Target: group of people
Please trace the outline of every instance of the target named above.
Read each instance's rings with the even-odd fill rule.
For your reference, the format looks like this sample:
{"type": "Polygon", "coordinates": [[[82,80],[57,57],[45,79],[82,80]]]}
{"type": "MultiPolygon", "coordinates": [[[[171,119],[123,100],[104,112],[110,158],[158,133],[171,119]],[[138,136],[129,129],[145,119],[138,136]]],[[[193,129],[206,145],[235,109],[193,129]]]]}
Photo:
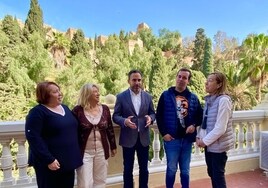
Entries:
{"type": "Polygon", "coordinates": [[[119,143],[122,147],[123,161],[123,174],[124,188],[133,188],[133,175],[134,161],[136,152],[139,166],[139,188],[148,188],[148,182],[149,174],[148,170],[150,135],[150,126],[155,120],[162,136],[167,161],[166,176],[166,188],[173,188],[179,165],[181,188],[188,188],[190,180],[190,162],[193,142],[205,149],[205,155],[208,175],[210,176],[213,188],[226,188],[225,167],[227,159],[227,151],[233,146],[232,129],[232,105],[230,97],[226,93],[226,77],[220,72],[211,73],[208,77],[205,86],[208,94],[205,98],[205,105],[203,109],[196,94],[192,93],[187,86],[190,82],[192,72],[186,68],[181,68],[176,75],[176,85],[163,92],[159,99],[155,114],[152,96],[142,89],[142,73],[138,70],[131,70],[128,74],[129,88],[117,95],[114,111],[112,117],[108,107],[100,102],[99,87],[95,84],[85,84],[80,90],[77,104],[71,111],[66,105],[62,104],[62,94],[59,86],[54,82],[45,81],[38,84],[36,90],[37,105],[30,110],[26,118],[25,129],[25,134],[29,144],[29,165],[35,168],[38,188],[73,188],[75,179],[75,169],[77,173],[77,188],[104,188],[106,183],[108,164],[107,159],[116,155],[117,151],[113,122],[120,126],[120,132],[119,143]]]}
{"type": "Polygon", "coordinates": [[[33,166],[36,172],[37,184],[39,188],[73,188],[75,177],[75,169],[77,169],[77,188],[101,187],[105,187],[108,165],[107,160],[111,154],[113,157],[116,153],[116,143],[112,120],[109,108],[105,105],[100,103],[100,96],[98,86],[93,84],[85,84],[81,89],[77,104],[71,111],[66,105],[62,104],[62,94],[59,87],[56,83],[44,81],[38,84],[36,90],[36,94],[38,105],[31,109],[26,118],[25,128],[25,132],[29,145],[29,165],[33,166]]]}
{"type": "Polygon", "coordinates": [[[190,164],[192,149],[192,143],[196,141],[196,145],[205,149],[205,157],[208,175],[210,176],[213,188],[226,188],[225,173],[225,167],[227,160],[227,151],[231,149],[234,141],[232,127],[232,105],[230,97],[226,93],[227,80],[224,74],[220,72],[210,73],[205,84],[205,89],[208,94],[205,98],[205,106],[203,111],[198,98],[194,93],[190,92],[187,86],[190,82],[191,76],[191,70],[183,68],[178,71],[176,78],[176,85],[163,92],[158,102],[156,120],[159,130],[163,138],[163,142],[167,160],[166,179],[166,188],[173,188],[177,171],[179,165],[181,188],[189,188],[190,176],[190,164]]]}

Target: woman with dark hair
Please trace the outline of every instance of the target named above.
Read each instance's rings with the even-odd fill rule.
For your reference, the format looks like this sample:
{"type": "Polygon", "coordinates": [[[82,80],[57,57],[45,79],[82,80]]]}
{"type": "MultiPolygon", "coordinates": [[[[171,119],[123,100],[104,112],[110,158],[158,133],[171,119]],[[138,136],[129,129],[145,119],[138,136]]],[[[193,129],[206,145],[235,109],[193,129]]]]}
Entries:
{"type": "Polygon", "coordinates": [[[196,142],[198,146],[205,148],[205,158],[207,166],[207,172],[211,179],[212,185],[213,188],[226,188],[225,173],[225,168],[227,160],[227,151],[233,147],[234,142],[232,124],[232,102],[230,97],[226,93],[226,88],[227,82],[226,78],[224,74],[219,72],[215,72],[208,75],[208,77],[205,85],[206,91],[208,94],[205,98],[204,116],[202,125],[197,136],[196,142]]]}
{"type": "Polygon", "coordinates": [[[29,146],[29,165],[34,167],[36,175],[38,188],[73,188],[74,184],[75,169],[82,165],[82,159],[80,153],[78,141],[78,123],[69,108],[65,105],[61,104],[62,100],[62,94],[59,87],[56,83],[44,81],[38,84],[36,90],[36,96],[38,104],[30,110],[26,118],[25,133],[29,146]]]}

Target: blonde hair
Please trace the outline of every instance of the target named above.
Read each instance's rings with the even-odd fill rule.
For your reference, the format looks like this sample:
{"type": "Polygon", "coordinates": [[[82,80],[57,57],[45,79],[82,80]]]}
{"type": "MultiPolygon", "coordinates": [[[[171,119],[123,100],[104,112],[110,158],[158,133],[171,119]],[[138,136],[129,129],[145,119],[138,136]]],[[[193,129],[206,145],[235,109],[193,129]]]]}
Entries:
{"type": "Polygon", "coordinates": [[[83,85],[80,90],[80,94],[79,95],[77,104],[82,106],[84,108],[88,106],[90,106],[88,102],[88,98],[92,95],[93,87],[97,88],[99,91],[99,87],[95,84],[92,84],[88,83],[84,85],[83,85]]]}
{"type": "Polygon", "coordinates": [[[217,95],[226,94],[225,91],[226,93],[227,81],[226,77],[223,73],[219,72],[215,72],[208,74],[210,75],[214,75],[216,80],[217,84],[221,84],[219,88],[217,89],[215,94],[217,95]]]}

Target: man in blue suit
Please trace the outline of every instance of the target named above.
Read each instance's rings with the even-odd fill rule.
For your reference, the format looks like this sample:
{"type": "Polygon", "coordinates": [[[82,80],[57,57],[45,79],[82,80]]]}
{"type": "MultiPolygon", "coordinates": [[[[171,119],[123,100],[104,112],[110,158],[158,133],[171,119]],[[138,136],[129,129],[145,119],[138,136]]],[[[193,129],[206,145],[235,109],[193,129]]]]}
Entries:
{"type": "Polygon", "coordinates": [[[117,95],[117,99],[115,105],[113,117],[113,121],[121,127],[119,143],[122,147],[123,153],[123,161],[124,169],[123,174],[124,184],[124,188],[133,188],[133,171],[135,151],[137,152],[137,155],[139,167],[139,188],[148,188],[148,175],[149,177],[148,169],[149,151],[150,135],[150,131],[149,127],[155,119],[155,113],[154,109],[151,95],[146,92],[142,90],[142,73],[138,70],[131,70],[128,74],[128,81],[130,88],[117,95]]]}

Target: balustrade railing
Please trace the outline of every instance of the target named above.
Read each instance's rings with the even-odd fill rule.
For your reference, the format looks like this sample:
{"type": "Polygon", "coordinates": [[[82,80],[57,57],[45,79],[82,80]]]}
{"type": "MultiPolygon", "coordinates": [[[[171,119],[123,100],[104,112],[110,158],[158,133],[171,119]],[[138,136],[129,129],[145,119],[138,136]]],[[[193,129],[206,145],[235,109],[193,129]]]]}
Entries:
{"type": "MultiPolygon", "coordinates": [[[[28,150],[24,134],[24,121],[15,121],[13,122],[0,122],[0,145],[1,149],[0,160],[0,187],[10,188],[27,187],[36,187],[36,180],[34,174],[33,176],[29,175],[27,160],[28,150]],[[11,145],[14,141],[17,145],[17,151],[11,151],[11,145]]],[[[268,124],[267,126],[268,119],[267,110],[249,110],[247,111],[235,111],[233,114],[233,120],[234,136],[236,141],[233,149],[229,153],[229,160],[241,160],[247,158],[259,156],[260,132],[262,130],[268,130],[268,124]]],[[[166,161],[165,154],[161,159],[160,154],[161,147],[160,136],[156,125],[155,123],[152,127],[153,140],[152,143],[153,156],[149,164],[149,173],[160,172],[164,172],[166,167],[166,161]]],[[[108,173],[107,185],[122,182],[122,167],[120,163],[123,155],[117,154],[113,163],[109,163],[109,168],[114,169],[108,173]]],[[[204,165],[204,155],[201,149],[195,146],[193,150],[191,166],[200,165],[204,165]]],[[[119,126],[115,125],[117,140],[118,142],[119,126]]],[[[136,168],[134,174],[138,174],[137,162],[135,164],[136,168]]]]}

